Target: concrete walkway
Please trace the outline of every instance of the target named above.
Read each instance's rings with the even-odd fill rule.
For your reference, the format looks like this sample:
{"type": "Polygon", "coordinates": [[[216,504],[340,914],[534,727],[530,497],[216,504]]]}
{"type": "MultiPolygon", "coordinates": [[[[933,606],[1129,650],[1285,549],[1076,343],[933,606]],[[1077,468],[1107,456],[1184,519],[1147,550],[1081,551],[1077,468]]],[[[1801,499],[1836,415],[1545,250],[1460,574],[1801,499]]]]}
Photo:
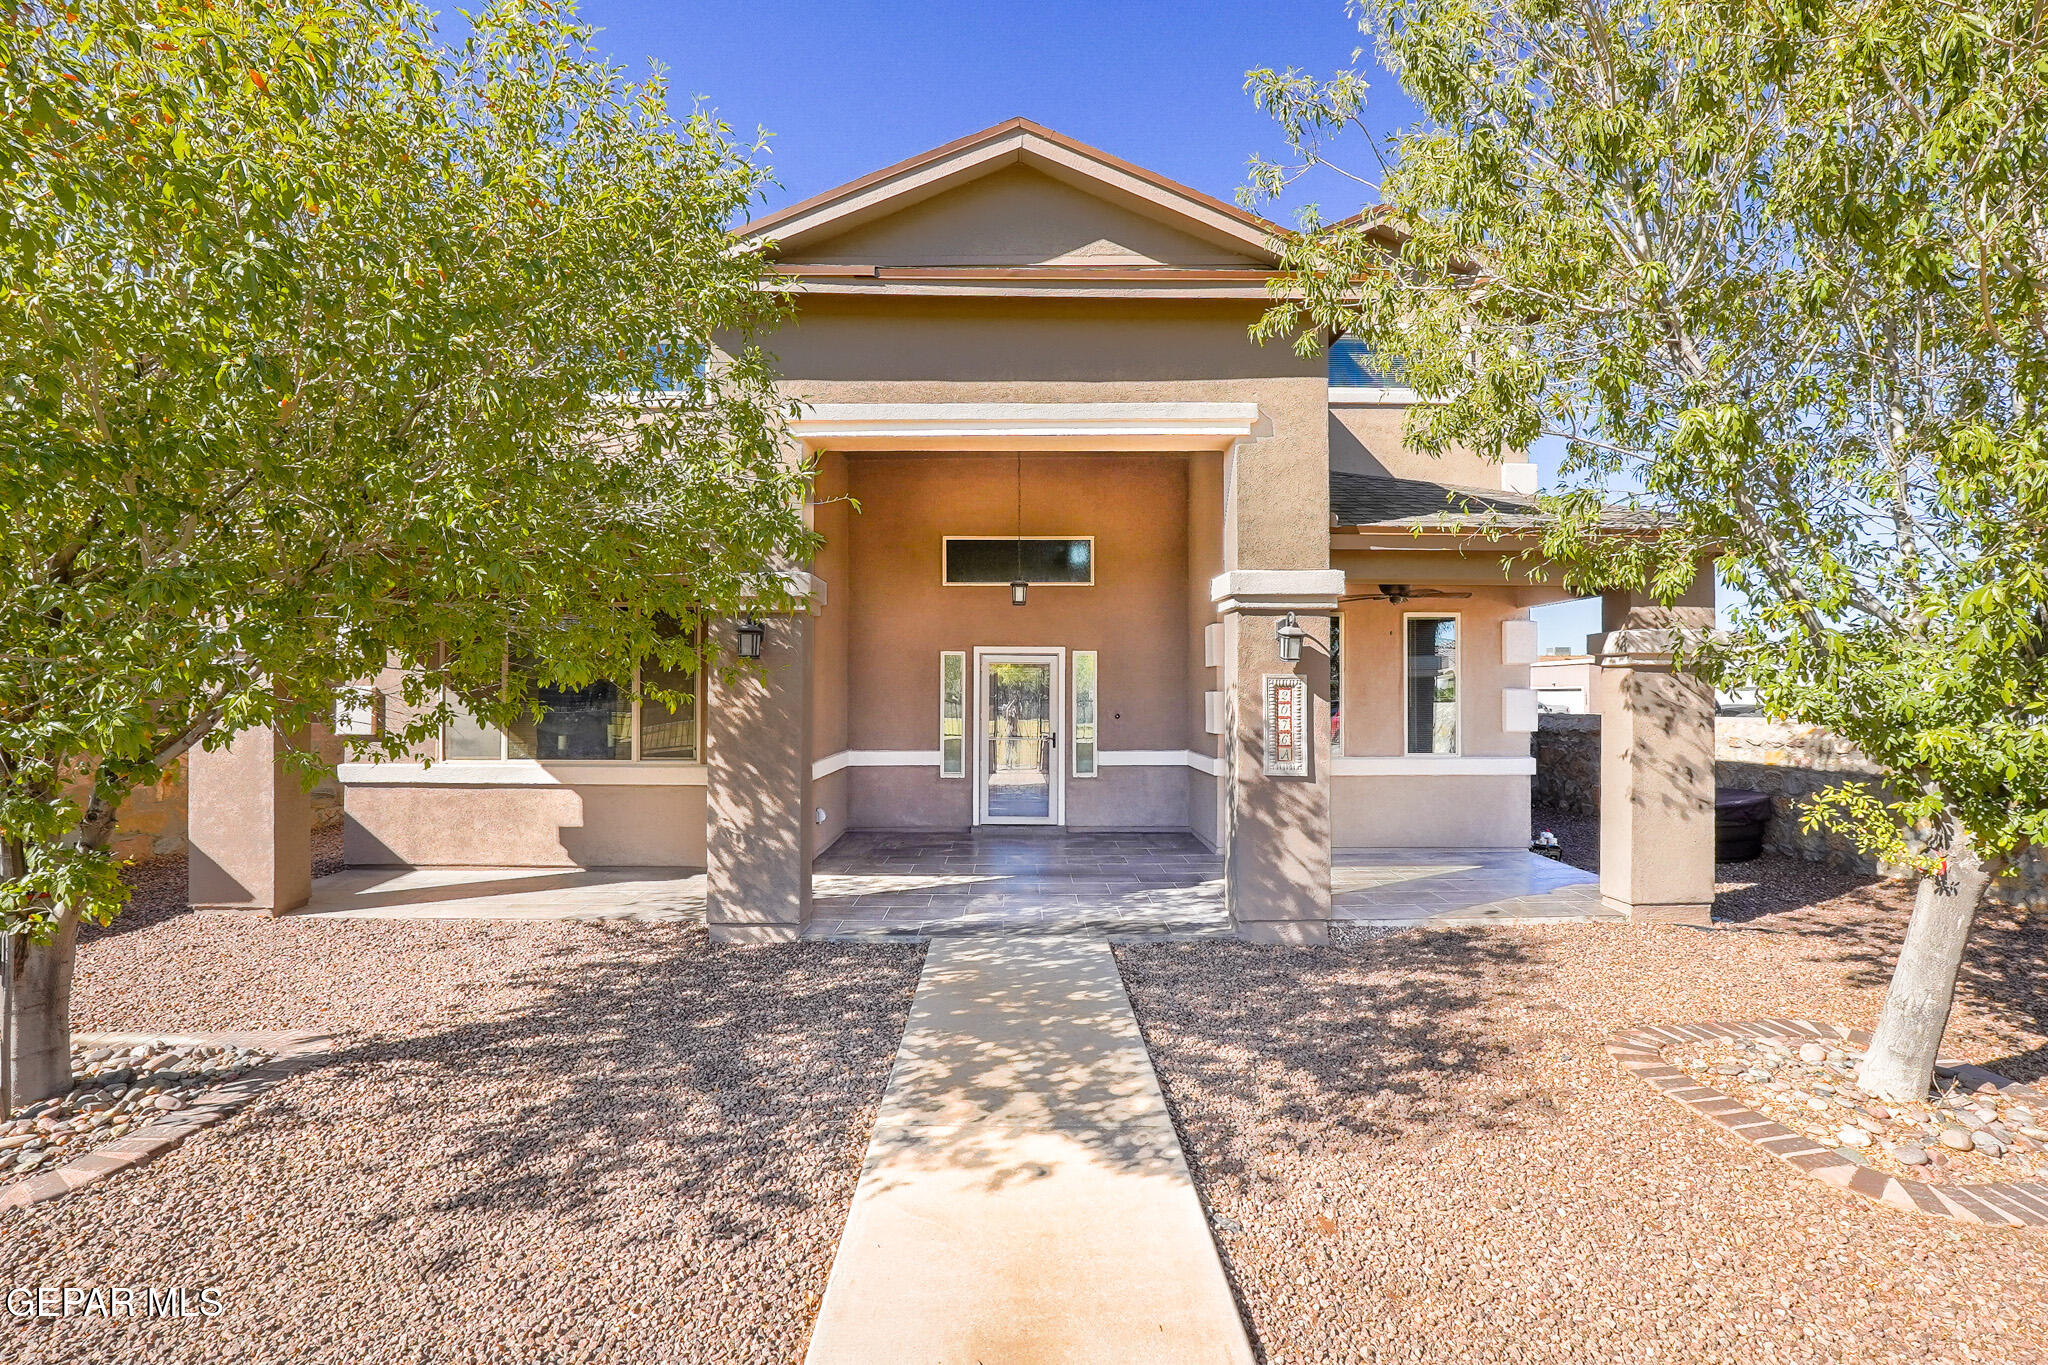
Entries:
{"type": "Polygon", "coordinates": [[[1108,943],[1101,936],[936,938],[932,942],[808,1351],[808,1365],[1092,1365],[1249,1363],[1250,1348],[1108,943]]]}

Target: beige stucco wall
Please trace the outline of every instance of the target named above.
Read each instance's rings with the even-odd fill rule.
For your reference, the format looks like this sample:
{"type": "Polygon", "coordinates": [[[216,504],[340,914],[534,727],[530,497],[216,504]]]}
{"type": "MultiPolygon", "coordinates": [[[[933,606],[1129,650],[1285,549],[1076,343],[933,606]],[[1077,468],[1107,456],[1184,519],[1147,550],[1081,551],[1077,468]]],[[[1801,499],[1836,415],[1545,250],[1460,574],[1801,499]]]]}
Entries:
{"type": "MultiPolygon", "coordinates": [[[[1025,607],[1011,606],[1006,586],[948,587],[943,584],[943,536],[1008,536],[1017,533],[1019,457],[1010,455],[862,454],[849,458],[849,488],[861,509],[850,525],[848,587],[848,745],[855,751],[930,751],[938,748],[939,654],[981,648],[1062,646],[1070,653],[1064,690],[1070,687],[1072,650],[1098,652],[1100,747],[1104,750],[1180,750],[1186,733],[1186,456],[1177,455],[1023,455],[1022,534],[1094,536],[1095,585],[1084,587],[1033,586],[1025,607]]],[[[935,769],[858,769],[849,789],[855,827],[966,827],[972,820],[972,783],[939,778],[935,769]]],[[[1182,826],[1185,812],[1123,769],[1097,778],[1068,778],[1069,823],[1115,823],[1115,803],[1086,789],[1106,782],[1148,793],[1132,824],[1182,826]]],[[[1064,742],[1071,739],[1071,696],[1059,724],[1064,742]]]]}
{"type": "Polygon", "coordinates": [[[350,866],[505,866],[528,867],[663,866],[702,867],[705,862],[705,788],[701,786],[392,786],[354,784],[345,796],[344,855],[350,866]]]}
{"type": "MultiPolygon", "coordinates": [[[[1184,747],[1194,754],[1216,760],[1223,752],[1223,736],[1207,732],[1205,694],[1224,688],[1220,639],[1215,663],[1209,663],[1204,633],[1219,620],[1212,597],[1211,582],[1223,569],[1224,483],[1224,455],[1207,452],[1190,458],[1187,483],[1187,681],[1184,747]]],[[[1212,848],[1219,847],[1223,822],[1224,780],[1219,776],[1190,767],[1184,776],[1187,827],[1212,848]]]]}
{"type": "MultiPolygon", "coordinates": [[[[1529,735],[1502,729],[1501,690],[1528,685],[1528,667],[1501,663],[1501,622],[1523,614],[1522,589],[1472,587],[1471,597],[1349,602],[1343,607],[1343,754],[1347,757],[1405,757],[1402,621],[1411,614],[1456,615],[1460,621],[1461,757],[1524,758],[1529,752],[1529,735]]],[[[1331,782],[1333,842],[1339,847],[1523,847],[1529,842],[1529,776],[1521,774],[1338,774],[1331,782]]],[[[1426,586],[1420,564],[1401,575],[1413,586],[1426,586]]],[[[1375,587],[1353,583],[1352,591],[1372,591],[1375,587]]]]}
{"type": "MultiPolygon", "coordinates": [[[[1472,588],[1470,598],[1412,599],[1404,603],[1361,601],[1344,604],[1342,625],[1343,753],[1348,756],[1399,756],[1405,753],[1402,620],[1409,615],[1457,615],[1460,619],[1461,752],[1466,756],[1521,757],[1529,753],[1529,735],[1502,730],[1501,689],[1528,686],[1528,666],[1501,664],[1501,621],[1523,614],[1512,590],[1472,588]]],[[[1355,584],[1352,591],[1375,589],[1355,584]]]]}
{"type": "Polygon", "coordinates": [[[1150,216],[1125,209],[1031,167],[1012,165],[951,189],[938,196],[778,257],[785,262],[857,263],[890,266],[992,265],[1011,266],[1077,261],[1092,265],[1171,263],[1198,266],[1245,266],[1253,263],[1249,255],[1197,237],[1150,216]]]}
{"type": "Polygon", "coordinates": [[[813,859],[830,848],[851,826],[849,817],[851,813],[848,772],[841,770],[813,780],[811,788],[812,817],[815,827],[812,854],[813,859]],[[826,818],[821,822],[816,821],[817,810],[824,810],[826,818]]]}
{"type": "Polygon", "coordinates": [[[893,298],[817,295],[803,299],[797,318],[771,338],[791,397],[818,402],[1255,402],[1263,422],[1244,455],[1262,492],[1225,527],[1224,567],[1321,568],[1327,563],[1327,388],[1322,357],[1298,358],[1287,345],[1255,346],[1246,334],[1264,306],[1258,301],[893,298]]]}
{"type": "Polygon", "coordinates": [[[1405,405],[1377,404],[1338,404],[1329,409],[1329,443],[1331,468],[1342,472],[1428,481],[1466,487],[1493,489],[1501,487],[1502,475],[1500,466],[1460,446],[1437,458],[1409,448],[1403,438],[1403,427],[1410,409],[1405,405]]]}
{"type": "Polygon", "coordinates": [[[1524,848],[1530,840],[1530,777],[1523,775],[1409,775],[1336,776],[1332,780],[1332,840],[1337,847],[1524,848]]]}

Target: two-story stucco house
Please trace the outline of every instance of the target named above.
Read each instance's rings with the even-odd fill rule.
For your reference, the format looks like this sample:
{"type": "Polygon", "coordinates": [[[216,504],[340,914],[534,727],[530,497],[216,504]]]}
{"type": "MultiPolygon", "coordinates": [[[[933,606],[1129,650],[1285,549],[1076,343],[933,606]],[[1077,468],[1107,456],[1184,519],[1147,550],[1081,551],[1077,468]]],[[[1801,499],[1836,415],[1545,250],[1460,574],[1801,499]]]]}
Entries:
{"type": "MultiPolygon", "coordinates": [[[[689,715],[634,707],[630,684],[551,695],[549,713],[522,734],[451,730],[425,764],[343,765],[350,862],[403,866],[659,866],[706,869],[712,932],[737,940],[796,937],[809,918],[811,863],[848,830],[959,830],[1005,825],[1186,832],[1220,854],[1230,922],[1247,939],[1315,943],[1328,934],[1332,848],[1524,848],[1530,837],[1532,607],[1567,595],[1503,560],[1535,526],[1533,466],[1410,454],[1401,440],[1408,395],[1345,343],[1312,360],[1247,337],[1268,300],[1273,224],[1034,124],[1013,119],[748,224],[796,293],[795,317],[770,343],[801,412],[791,432],[817,470],[813,515],[824,544],[808,571],[809,613],[769,619],[759,674],[706,687],[689,715]],[[1473,534],[1482,508],[1506,541],[1473,534]]],[[[1594,648],[1608,743],[1602,891],[1610,907],[1641,915],[1702,918],[1711,896],[1711,697],[1669,668],[1656,630],[1674,615],[1616,593],[1594,648]]],[[[227,842],[194,877],[194,902],[280,905],[296,894],[257,850],[227,842]]],[[[239,745],[195,766],[195,787],[259,780],[260,746],[239,745]]],[[[1679,616],[1712,605],[1708,574],[1679,616]]]]}

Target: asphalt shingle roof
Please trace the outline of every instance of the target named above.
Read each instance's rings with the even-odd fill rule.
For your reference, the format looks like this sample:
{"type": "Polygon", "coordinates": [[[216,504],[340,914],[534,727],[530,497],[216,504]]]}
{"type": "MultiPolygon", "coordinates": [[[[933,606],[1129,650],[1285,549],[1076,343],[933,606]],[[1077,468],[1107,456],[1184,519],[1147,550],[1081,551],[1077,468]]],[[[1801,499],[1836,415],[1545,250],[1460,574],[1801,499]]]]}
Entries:
{"type": "MultiPolygon", "coordinates": [[[[1534,498],[1509,492],[1461,487],[1428,481],[1358,474],[1332,470],[1329,477],[1330,504],[1336,524],[1348,526],[1463,526],[1483,523],[1504,528],[1539,529],[1548,519],[1534,498]]],[[[1618,507],[1601,515],[1602,526],[1647,528],[1658,524],[1656,515],[1618,507]]]]}

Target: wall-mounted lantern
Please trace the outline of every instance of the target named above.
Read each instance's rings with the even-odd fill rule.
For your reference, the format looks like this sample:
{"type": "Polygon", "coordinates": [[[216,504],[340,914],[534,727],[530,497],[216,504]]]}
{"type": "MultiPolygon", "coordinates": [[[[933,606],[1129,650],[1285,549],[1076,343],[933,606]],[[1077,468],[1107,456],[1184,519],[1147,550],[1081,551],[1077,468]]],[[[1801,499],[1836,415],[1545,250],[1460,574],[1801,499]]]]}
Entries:
{"type": "Polygon", "coordinates": [[[1027,581],[1020,578],[1010,583],[1012,606],[1026,606],[1028,585],[1027,581]]]}
{"type": "Polygon", "coordinates": [[[1276,633],[1280,659],[1285,662],[1297,662],[1301,658],[1303,641],[1308,633],[1299,625],[1294,612],[1289,612],[1281,618],[1276,628],[1276,633]]]}
{"type": "Polygon", "coordinates": [[[740,658],[757,660],[762,657],[765,634],[764,624],[750,614],[741,620],[737,627],[737,651],[740,658]]]}

